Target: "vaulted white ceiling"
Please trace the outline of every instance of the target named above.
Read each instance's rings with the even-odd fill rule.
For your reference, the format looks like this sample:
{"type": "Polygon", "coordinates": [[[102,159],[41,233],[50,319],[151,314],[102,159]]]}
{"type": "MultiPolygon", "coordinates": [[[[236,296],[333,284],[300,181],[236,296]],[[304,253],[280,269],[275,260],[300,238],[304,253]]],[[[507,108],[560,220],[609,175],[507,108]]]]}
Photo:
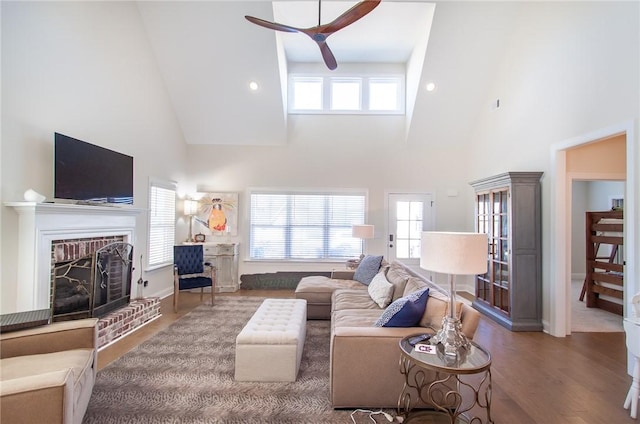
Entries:
{"type": "MultiPolygon", "coordinates": [[[[313,41],[303,34],[292,34],[269,30],[246,21],[244,16],[248,15],[297,27],[310,27],[318,24],[318,1],[209,1],[141,1],[137,3],[146,32],[187,143],[192,144],[275,145],[287,143],[287,117],[282,92],[286,87],[282,76],[294,62],[322,62],[319,50],[313,41]],[[260,89],[252,92],[248,87],[250,81],[259,82],[260,89]]],[[[405,64],[411,56],[421,58],[414,85],[415,93],[406,95],[411,103],[409,117],[421,116],[407,121],[407,138],[436,139],[444,137],[451,142],[468,138],[479,108],[488,107],[487,98],[493,72],[500,61],[517,13],[517,5],[465,2],[432,3],[424,1],[404,1],[384,0],[379,6],[360,20],[329,37],[327,42],[337,58],[339,73],[343,64],[357,63],[364,67],[373,62],[405,64]],[[436,82],[438,89],[429,93],[423,88],[427,81],[436,82]]],[[[329,22],[356,3],[323,0],[321,23],[329,22]]]]}

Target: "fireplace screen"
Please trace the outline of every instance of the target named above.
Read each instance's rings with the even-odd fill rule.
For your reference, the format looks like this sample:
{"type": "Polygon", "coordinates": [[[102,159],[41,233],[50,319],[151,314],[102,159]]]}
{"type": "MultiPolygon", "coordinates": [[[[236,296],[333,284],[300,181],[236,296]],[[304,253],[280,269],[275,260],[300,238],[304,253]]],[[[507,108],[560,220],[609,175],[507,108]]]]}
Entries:
{"type": "Polygon", "coordinates": [[[69,319],[77,319],[89,317],[100,317],[111,311],[129,303],[131,286],[133,246],[123,242],[115,242],[102,247],[94,253],[73,261],[54,266],[53,297],[53,320],[57,321],[69,319]]]}
{"type": "Polygon", "coordinates": [[[57,265],[54,269],[53,294],[53,317],[66,317],[66,319],[86,318],[91,316],[91,309],[93,292],[92,285],[94,265],[93,255],[88,255],[76,260],[57,265]]]}

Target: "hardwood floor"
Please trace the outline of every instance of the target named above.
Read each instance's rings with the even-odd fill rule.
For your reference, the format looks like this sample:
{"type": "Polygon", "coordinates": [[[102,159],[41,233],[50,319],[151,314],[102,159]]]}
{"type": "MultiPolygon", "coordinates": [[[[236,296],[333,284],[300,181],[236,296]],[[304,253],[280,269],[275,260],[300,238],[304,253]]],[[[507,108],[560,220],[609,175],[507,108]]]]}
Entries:
{"type": "MultiPolygon", "coordinates": [[[[611,424],[636,422],[622,406],[631,381],[626,372],[626,350],[624,333],[575,333],[565,338],[556,338],[540,332],[512,333],[487,318],[483,317],[473,340],[488,348],[492,355],[492,377],[493,381],[492,416],[496,424],[527,424],[531,423],[550,424],[611,424]]],[[[199,294],[181,293],[179,313],[173,313],[171,296],[161,301],[161,317],[130,335],[99,352],[98,361],[100,370],[113,361],[189,312],[200,304],[199,294]]],[[[293,290],[242,290],[236,293],[222,294],[217,296],[255,296],[293,298],[293,290]]]]}

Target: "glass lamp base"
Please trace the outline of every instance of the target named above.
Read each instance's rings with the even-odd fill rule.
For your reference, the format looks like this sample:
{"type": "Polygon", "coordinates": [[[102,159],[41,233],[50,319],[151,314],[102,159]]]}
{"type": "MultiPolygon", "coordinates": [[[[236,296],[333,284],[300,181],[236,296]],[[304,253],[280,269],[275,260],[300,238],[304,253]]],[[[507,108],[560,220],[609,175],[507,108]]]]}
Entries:
{"type": "Polygon", "coordinates": [[[457,356],[460,348],[469,349],[470,345],[468,340],[461,330],[461,324],[460,319],[447,316],[443,318],[442,327],[431,339],[431,343],[436,344],[441,343],[443,346],[445,355],[457,356]]]}

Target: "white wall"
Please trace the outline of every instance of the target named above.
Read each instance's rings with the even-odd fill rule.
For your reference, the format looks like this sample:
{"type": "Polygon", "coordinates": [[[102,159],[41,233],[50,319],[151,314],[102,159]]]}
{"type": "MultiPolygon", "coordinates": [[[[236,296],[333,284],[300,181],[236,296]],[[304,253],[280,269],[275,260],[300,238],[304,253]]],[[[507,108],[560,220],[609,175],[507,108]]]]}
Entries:
{"type": "Polygon", "coordinates": [[[240,274],[280,270],[319,270],[344,267],[344,263],[322,264],[317,263],[271,264],[246,262],[248,233],[247,210],[247,194],[250,188],[360,188],[368,190],[369,204],[367,223],[376,225],[376,238],[366,243],[368,253],[386,255],[385,231],[386,207],[385,192],[430,192],[435,195],[437,228],[443,230],[473,230],[473,197],[469,193],[467,170],[469,158],[460,148],[428,147],[404,142],[404,121],[402,117],[334,116],[290,116],[289,142],[287,146],[256,148],[224,146],[189,146],[190,175],[194,183],[223,191],[237,191],[241,193],[239,209],[240,223],[238,240],[241,244],[240,274]],[[448,189],[459,191],[459,197],[447,197],[448,189]]]}
{"type": "MultiPolygon", "coordinates": [[[[2,154],[1,159],[2,201],[20,201],[25,190],[30,187],[52,199],[53,194],[53,134],[59,132],[133,156],[135,165],[134,206],[146,209],[148,205],[148,179],[152,177],[181,181],[185,179],[186,147],[144,34],[137,9],[133,3],[111,2],[2,2],[2,154]]],[[[1,301],[0,308],[3,313],[14,311],[17,284],[17,214],[3,204],[1,235],[2,240],[1,301]]],[[[171,270],[167,268],[144,276],[151,282],[147,292],[151,294],[172,285],[171,270]]],[[[136,268],[140,254],[146,254],[147,215],[139,218],[135,244],[136,268]]],[[[138,268],[134,273],[134,280],[139,276],[138,268]]]]}
{"type": "MultiPolygon", "coordinates": [[[[495,111],[488,107],[481,114],[481,120],[470,148],[472,175],[480,177],[510,170],[529,170],[546,172],[542,182],[543,234],[543,314],[546,322],[550,319],[550,311],[552,250],[551,245],[553,224],[551,217],[553,173],[551,158],[552,146],[563,141],[631,120],[637,120],[640,116],[638,96],[639,91],[639,6],[637,2],[540,2],[523,4],[520,21],[510,38],[510,44],[505,52],[501,66],[493,79],[487,104],[499,98],[501,107],[495,111]]],[[[640,284],[640,278],[636,275],[630,281],[640,284]]],[[[638,144],[637,133],[629,142],[638,144]]],[[[640,220],[637,216],[628,219],[640,220]]]]}

